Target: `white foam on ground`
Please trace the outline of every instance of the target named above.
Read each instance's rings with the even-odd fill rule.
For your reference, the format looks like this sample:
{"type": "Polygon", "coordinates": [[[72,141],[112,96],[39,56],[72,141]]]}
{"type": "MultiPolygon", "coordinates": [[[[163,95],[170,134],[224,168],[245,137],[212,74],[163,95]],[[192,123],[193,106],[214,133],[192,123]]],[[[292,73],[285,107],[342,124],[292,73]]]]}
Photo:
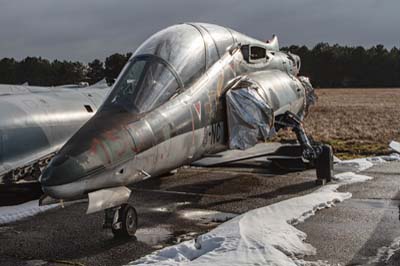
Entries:
{"type": "Polygon", "coordinates": [[[380,156],[380,158],[381,158],[385,161],[400,161],[400,154],[396,153],[393,153],[393,154],[386,156],[380,156]]]}
{"type": "Polygon", "coordinates": [[[364,171],[371,167],[375,164],[385,163],[391,161],[400,161],[400,154],[394,153],[393,154],[384,156],[371,157],[365,158],[360,158],[349,160],[341,161],[336,164],[338,166],[348,166],[352,168],[357,172],[364,171]]]}
{"type": "Polygon", "coordinates": [[[211,231],[193,240],[186,241],[157,251],[129,264],[130,265],[145,265],[149,264],[158,265],[265,265],[327,265],[323,261],[314,262],[307,262],[301,259],[307,255],[316,255],[316,248],[305,242],[306,234],[293,226],[313,215],[320,209],[331,207],[340,202],[351,197],[351,193],[338,192],[337,190],[340,185],[370,180],[371,177],[350,173],[344,173],[336,176],[337,183],[325,186],[307,195],[282,201],[268,206],[252,210],[222,224],[211,231]]]}
{"type": "MultiPolygon", "coordinates": [[[[369,264],[380,263],[387,263],[390,259],[396,252],[400,251],[400,237],[396,237],[389,247],[386,246],[379,248],[376,257],[370,259],[369,264]]],[[[382,156],[379,158],[385,161],[400,161],[400,149],[400,143],[395,141],[392,141],[389,145],[391,149],[399,153],[395,153],[388,156],[382,156]]]]}
{"type": "Polygon", "coordinates": [[[342,184],[349,184],[359,182],[363,182],[374,179],[372,177],[363,175],[359,175],[352,172],[344,172],[346,173],[342,173],[335,175],[334,180],[339,181],[341,185],[342,184]]]}
{"type": "Polygon", "coordinates": [[[349,166],[355,169],[353,170],[357,172],[366,170],[369,168],[373,166],[373,162],[370,161],[369,158],[359,158],[357,159],[347,160],[338,162],[337,165],[340,166],[349,166]]]}
{"type": "MultiPolygon", "coordinates": [[[[338,202],[351,198],[351,193],[345,192],[338,192],[337,189],[342,185],[371,180],[371,177],[350,172],[346,172],[335,175],[336,183],[325,186],[307,195],[286,200],[264,207],[250,211],[234,218],[222,224],[211,231],[195,239],[162,249],[130,263],[129,265],[228,265],[246,265],[323,266],[330,265],[325,261],[306,261],[302,259],[305,255],[316,255],[316,249],[305,241],[306,237],[305,233],[292,226],[301,222],[313,215],[320,209],[332,207],[338,202]]],[[[357,171],[363,171],[377,164],[388,161],[400,160],[398,153],[388,156],[358,159],[338,162],[339,164],[350,165],[357,171]]],[[[380,253],[391,254],[400,247],[400,237],[399,242],[391,245],[390,251],[383,251],[380,253]]]]}
{"type": "Polygon", "coordinates": [[[389,147],[393,150],[398,153],[400,153],[400,143],[396,141],[391,141],[391,144],[390,142],[389,147]]]}
{"type": "Polygon", "coordinates": [[[27,202],[19,205],[0,207],[0,225],[9,223],[13,222],[29,217],[56,207],[60,205],[56,204],[55,204],[44,206],[39,206],[39,202],[38,200],[34,200],[34,201],[27,202]]]}
{"type": "Polygon", "coordinates": [[[172,236],[172,232],[166,228],[160,227],[152,227],[150,228],[139,228],[136,233],[135,235],[137,239],[139,242],[143,242],[151,246],[166,240],[172,236]]]}

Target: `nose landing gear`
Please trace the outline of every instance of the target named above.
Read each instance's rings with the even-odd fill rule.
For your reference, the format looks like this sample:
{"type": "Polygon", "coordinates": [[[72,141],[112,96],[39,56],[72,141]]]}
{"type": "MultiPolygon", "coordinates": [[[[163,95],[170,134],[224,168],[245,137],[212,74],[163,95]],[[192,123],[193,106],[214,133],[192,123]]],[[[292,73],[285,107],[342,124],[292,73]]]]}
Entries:
{"type": "Polygon", "coordinates": [[[311,142],[306,133],[302,125],[301,119],[297,116],[290,112],[286,112],[283,116],[279,117],[275,122],[275,126],[278,131],[281,128],[292,128],[292,130],[296,135],[297,139],[300,144],[302,151],[302,158],[306,160],[311,163],[311,165],[315,166],[317,179],[316,183],[319,185],[323,185],[327,182],[331,182],[333,175],[333,152],[331,146],[324,144],[311,142]]]}
{"type": "Polygon", "coordinates": [[[320,152],[318,156],[315,160],[316,173],[317,177],[317,184],[322,185],[326,182],[330,182],[332,180],[333,174],[333,154],[332,147],[328,145],[324,144],[320,144],[320,152]]]}
{"type": "Polygon", "coordinates": [[[123,204],[123,205],[105,210],[105,220],[103,228],[111,228],[112,231],[115,237],[120,238],[124,238],[133,237],[136,233],[138,222],[137,213],[135,208],[129,204],[123,204]]]}

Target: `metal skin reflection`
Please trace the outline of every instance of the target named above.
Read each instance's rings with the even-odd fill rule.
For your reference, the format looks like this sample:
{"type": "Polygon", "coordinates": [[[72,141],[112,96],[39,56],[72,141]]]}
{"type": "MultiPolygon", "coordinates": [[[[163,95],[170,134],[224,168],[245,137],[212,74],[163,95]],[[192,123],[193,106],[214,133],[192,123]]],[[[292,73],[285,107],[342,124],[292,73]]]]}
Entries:
{"type": "MultiPolygon", "coordinates": [[[[298,56],[280,51],[277,37],[268,42],[259,41],[230,29],[211,24],[195,23],[186,23],[169,27],[153,35],[138,48],[120,74],[110,94],[97,113],[67,142],[50,163],[41,178],[42,189],[48,197],[43,199],[42,203],[50,202],[50,198],[61,200],[72,200],[89,197],[88,213],[105,210],[106,214],[105,226],[111,228],[115,235],[131,236],[135,233],[137,222],[136,211],[127,202],[130,194],[129,185],[147,178],[162,174],[199,159],[205,155],[219,152],[230,148],[230,134],[227,121],[226,92],[246,85],[256,89],[269,110],[267,127],[273,136],[273,131],[294,124],[286,123],[285,118],[291,114],[301,121],[313,99],[313,91],[308,79],[298,78],[300,60],[298,56]]],[[[306,156],[317,156],[318,152],[310,146],[304,132],[300,130],[300,135],[306,156]]]]}
{"type": "Polygon", "coordinates": [[[0,85],[0,183],[17,183],[36,182],[42,170],[50,160],[56,151],[60,149],[65,142],[95,113],[109,93],[111,88],[105,83],[99,83],[85,88],[47,87],[24,86],[8,85],[0,85]]]}

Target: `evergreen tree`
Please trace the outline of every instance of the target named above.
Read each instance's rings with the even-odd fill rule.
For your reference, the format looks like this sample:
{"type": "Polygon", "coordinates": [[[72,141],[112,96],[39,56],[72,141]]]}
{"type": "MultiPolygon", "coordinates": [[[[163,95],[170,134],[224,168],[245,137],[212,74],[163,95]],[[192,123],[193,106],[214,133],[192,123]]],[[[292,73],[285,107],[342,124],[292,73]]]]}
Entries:
{"type": "MultiPolygon", "coordinates": [[[[400,50],[395,47],[389,50],[382,45],[377,45],[367,49],[360,46],[355,47],[341,46],[337,44],[320,43],[311,49],[306,46],[297,46],[283,47],[282,50],[291,52],[300,56],[302,62],[300,74],[310,77],[314,87],[400,87],[400,50]]],[[[82,81],[88,81],[92,84],[105,77],[110,85],[117,77],[132,54],[120,54],[116,53],[106,58],[105,64],[96,58],[87,65],[77,62],[55,60],[51,62],[40,57],[28,57],[18,62],[12,58],[5,58],[0,61],[0,84],[22,84],[27,82],[31,85],[52,86],[78,83],[82,81]]]]}
{"type": "Polygon", "coordinates": [[[16,84],[22,84],[26,82],[30,85],[43,86],[49,86],[52,82],[52,71],[50,62],[46,59],[39,58],[35,57],[28,57],[17,63],[16,70],[16,84]]]}
{"type": "Polygon", "coordinates": [[[103,62],[97,59],[94,60],[88,64],[88,68],[89,67],[87,75],[89,84],[93,84],[99,81],[104,78],[105,74],[105,70],[103,62]]]}
{"type": "Polygon", "coordinates": [[[1,60],[0,61],[0,83],[3,84],[15,84],[17,83],[16,72],[17,62],[12,58],[5,58],[1,60]]]}
{"type": "Polygon", "coordinates": [[[124,66],[130,57],[132,55],[129,53],[125,55],[117,53],[106,58],[105,63],[105,75],[107,82],[107,83],[112,84],[118,76],[124,66]]]}

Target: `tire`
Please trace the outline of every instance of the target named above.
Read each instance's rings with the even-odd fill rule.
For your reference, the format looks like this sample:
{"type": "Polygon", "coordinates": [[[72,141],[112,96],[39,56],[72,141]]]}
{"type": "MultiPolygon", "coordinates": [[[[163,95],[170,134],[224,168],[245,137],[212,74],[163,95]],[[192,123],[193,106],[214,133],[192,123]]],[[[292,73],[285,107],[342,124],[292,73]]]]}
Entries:
{"type": "Polygon", "coordinates": [[[324,144],[322,146],[322,150],[315,163],[316,165],[316,171],[317,179],[321,180],[322,179],[327,180],[325,181],[330,182],[332,180],[333,174],[333,152],[331,146],[324,144]]]}
{"type": "Polygon", "coordinates": [[[123,204],[119,210],[119,217],[118,222],[122,223],[121,224],[120,228],[116,229],[112,228],[112,231],[115,237],[122,238],[132,237],[136,234],[137,226],[138,222],[137,213],[134,207],[128,204],[123,204]]]}

